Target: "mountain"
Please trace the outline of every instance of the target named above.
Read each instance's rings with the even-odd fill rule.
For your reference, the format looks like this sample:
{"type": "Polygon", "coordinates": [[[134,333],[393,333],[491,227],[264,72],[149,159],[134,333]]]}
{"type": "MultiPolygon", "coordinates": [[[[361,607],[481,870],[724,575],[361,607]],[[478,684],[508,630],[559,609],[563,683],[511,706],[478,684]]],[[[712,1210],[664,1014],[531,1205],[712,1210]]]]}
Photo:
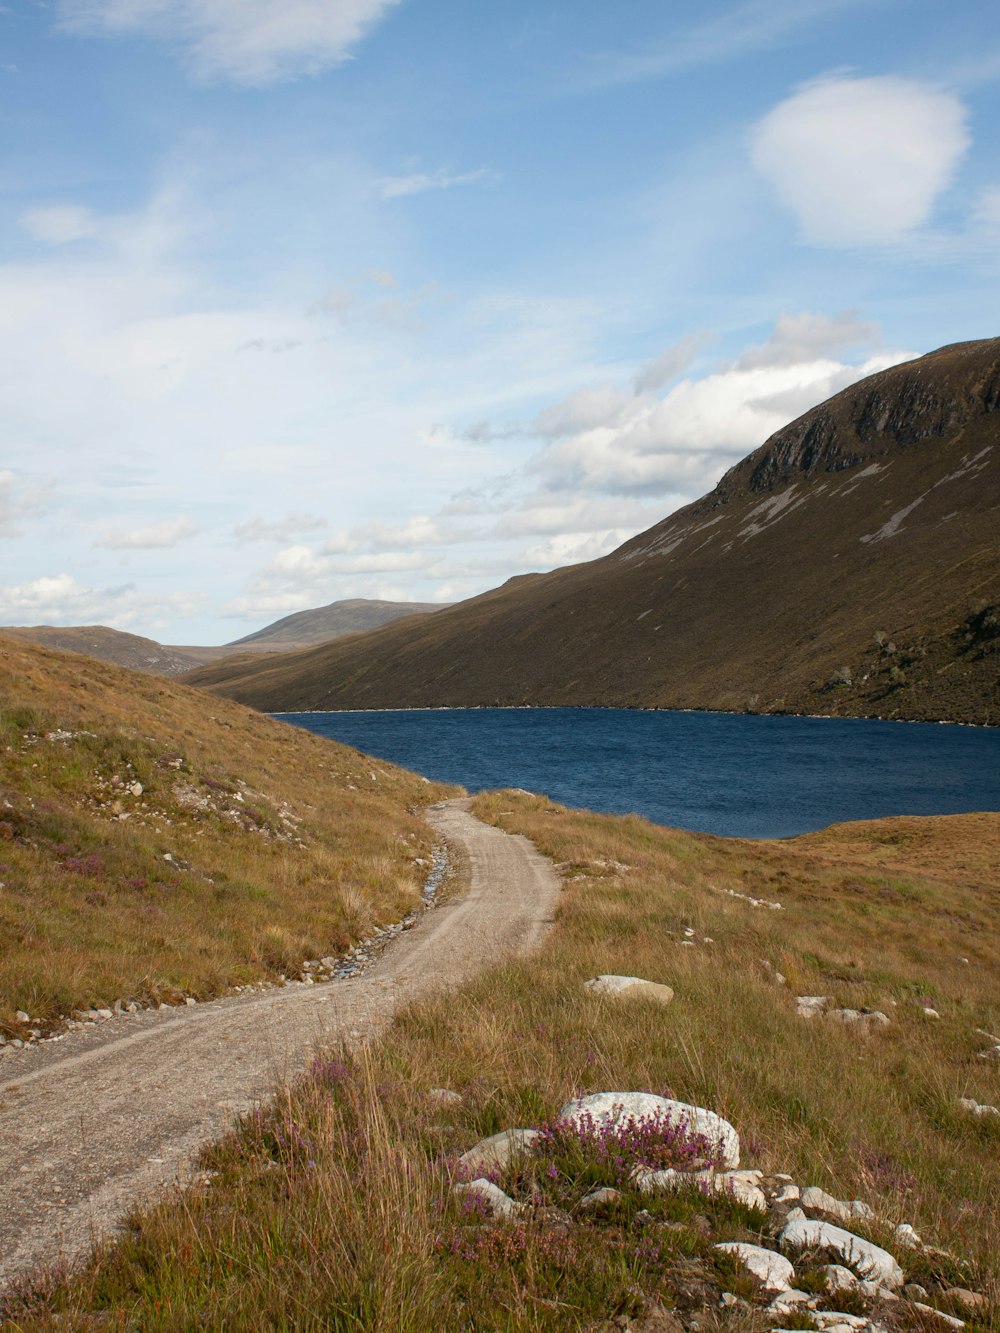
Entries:
{"type": "Polygon", "coordinates": [[[441,603],[402,603],[352,598],[290,615],[232,643],[219,646],[166,646],[152,639],[103,626],[1,626],[0,632],[59,651],[80,653],[119,666],[163,676],[177,676],[205,664],[249,654],[287,651],[328,641],[339,636],[374,628],[402,617],[441,610],[441,603]]]}
{"type": "Polygon", "coordinates": [[[288,656],[224,663],[195,671],[188,680],[266,710],[495,705],[610,705],[884,716],[1000,723],[1000,338],[952,345],[860,381],[782,429],[725,475],[712,492],[595,562],[521,578],[447,610],[288,656]]]}
{"type": "Polygon", "coordinates": [[[443,609],[441,603],[413,603],[358,599],[336,601],[322,607],[291,614],[259,630],[233,642],[229,647],[249,647],[256,649],[266,646],[300,647],[317,644],[351,633],[373,629],[407,616],[437,612],[443,609]]]}

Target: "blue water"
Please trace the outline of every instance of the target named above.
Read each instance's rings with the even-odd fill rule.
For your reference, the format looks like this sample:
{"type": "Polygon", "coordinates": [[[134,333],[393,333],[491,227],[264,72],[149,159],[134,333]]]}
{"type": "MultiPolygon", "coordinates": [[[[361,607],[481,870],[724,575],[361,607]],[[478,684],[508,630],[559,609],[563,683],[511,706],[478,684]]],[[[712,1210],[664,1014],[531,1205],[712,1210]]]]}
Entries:
{"type": "Polygon", "coordinates": [[[858,720],[604,709],[543,708],[539,709],[461,709],[284,714],[283,719],[442,781],[460,783],[471,791],[512,786],[543,793],[566,805],[613,813],[636,812],[658,823],[733,836],[782,838],[837,822],[901,814],[938,814],[1000,809],[1000,729],[858,720]]]}

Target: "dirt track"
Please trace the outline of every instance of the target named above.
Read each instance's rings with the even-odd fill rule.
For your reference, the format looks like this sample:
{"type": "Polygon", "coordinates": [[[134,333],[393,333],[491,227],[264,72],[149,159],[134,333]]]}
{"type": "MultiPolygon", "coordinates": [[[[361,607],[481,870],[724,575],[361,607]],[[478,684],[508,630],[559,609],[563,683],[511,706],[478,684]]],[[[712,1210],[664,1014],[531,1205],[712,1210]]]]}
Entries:
{"type": "Polygon", "coordinates": [[[201,1145],[226,1129],[232,1117],[303,1066],[318,1041],[335,1037],[369,1038],[385,1026],[399,1006],[431,990],[455,985],[501,955],[535,948],[550,921],[559,885],[551,864],[526,841],[485,825],[468,813],[468,800],[453,800],[432,809],[429,820],[444,840],[465,845],[471,861],[471,889],[462,900],[430,911],[415,928],[398,938],[361,977],[321,985],[284,988],[257,995],[237,996],[195,1007],[129,1015],[7,1058],[0,1070],[0,1284],[42,1263],[83,1259],[94,1237],[112,1229],[133,1202],[184,1176],[201,1145]]]}

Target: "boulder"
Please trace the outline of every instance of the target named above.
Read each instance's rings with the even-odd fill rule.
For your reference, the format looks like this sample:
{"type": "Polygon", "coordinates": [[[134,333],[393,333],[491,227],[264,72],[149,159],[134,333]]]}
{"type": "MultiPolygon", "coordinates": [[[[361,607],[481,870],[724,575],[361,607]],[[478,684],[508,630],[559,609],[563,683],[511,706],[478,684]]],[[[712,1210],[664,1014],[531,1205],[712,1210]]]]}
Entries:
{"type": "Polygon", "coordinates": [[[584,983],[586,988],[599,995],[647,999],[663,1005],[670,1003],[674,997],[674,991],[668,985],[633,976],[606,974],[591,979],[584,983]]]}
{"type": "Polygon", "coordinates": [[[830,997],[826,996],[797,996],[796,1001],[797,1012],[800,1017],[809,1018],[821,1016],[830,997]]]}
{"type": "Polygon", "coordinates": [[[714,1249],[731,1255],[736,1262],[752,1274],[761,1284],[766,1291],[783,1294],[791,1289],[794,1278],[794,1267],[788,1259],[774,1251],[745,1242],[723,1242],[715,1245],[714,1249]]]}
{"type": "Polygon", "coordinates": [[[484,1178],[479,1178],[467,1184],[454,1185],[453,1190],[457,1195],[469,1197],[478,1201],[491,1217],[512,1218],[518,1216],[523,1210],[523,1206],[512,1199],[502,1190],[492,1182],[484,1178]]]}
{"type": "Polygon", "coordinates": [[[609,1207],[622,1198],[621,1191],[610,1187],[602,1187],[593,1190],[581,1199],[578,1206],[581,1210],[588,1211],[609,1207]]]}
{"type": "Polygon", "coordinates": [[[965,1321],[945,1313],[929,1305],[918,1301],[913,1301],[913,1308],[921,1312],[921,1314],[950,1329],[960,1330],[965,1328],[965,1321]]]}
{"type": "Polygon", "coordinates": [[[468,1174],[473,1175],[491,1171],[502,1171],[516,1158],[530,1152],[535,1142],[542,1137],[540,1131],[532,1129],[514,1129],[501,1132],[480,1141],[459,1158],[459,1163],[468,1174]]]}
{"type": "Polygon", "coordinates": [[[855,1293],[872,1297],[877,1289],[877,1284],[864,1281],[842,1265],[831,1264],[820,1269],[825,1289],[831,1296],[843,1293],[855,1293]]]}
{"type": "Polygon", "coordinates": [[[890,1019],[883,1012],[875,1010],[833,1009],[826,1011],[825,1017],[829,1020],[838,1021],[846,1025],[855,1027],[866,1032],[890,1025],[890,1019]]]}
{"type": "Polygon", "coordinates": [[[892,1289],[902,1286],[904,1279],[902,1269],[891,1254],[870,1242],[830,1223],[809,1219],[788,1221],[779,1235],[779,1240],[782,1245],[795,1250],[811,1249],[828,1251],[839,1258],[860,1277],[877,1282],[892,1289]]]}
{"type": "Polygon", "coordinates": [[[570,1127],[582,1130],[591,1126],[597,1129],[618,1128],[631,1123],[653,1120],[668,1120],[673,1124],[681,1126],[689,1133],[706,1139],[718,1165],[724,1168],[736,1168],[739,1164],[739,1138],[734,1126],[713,1111],[643,1092],[602,1092],[572,1100],[560,1110],[559,1119],[570,1127]]]}
{"type": "Polygon", "coordinates": [[[981,1294],[965,1288],[953,1287],[943,1292],[943,1297],[959,1305],[970,1313],[975,1313],[985,1308],[988,1303],[986,1298],[981,1294]]]}
{"type": "Polygon", "coordinates": [[[681,1171],[670,1168],[659,1170],[641,1166],[634,1169],[631,1175],[632,1184],[643,1194],[669,1193],[686,1188],[696,1187],[706,1190],[712,1187],[714,1173],[710,1168],[692,1171],[681,1171]]]}

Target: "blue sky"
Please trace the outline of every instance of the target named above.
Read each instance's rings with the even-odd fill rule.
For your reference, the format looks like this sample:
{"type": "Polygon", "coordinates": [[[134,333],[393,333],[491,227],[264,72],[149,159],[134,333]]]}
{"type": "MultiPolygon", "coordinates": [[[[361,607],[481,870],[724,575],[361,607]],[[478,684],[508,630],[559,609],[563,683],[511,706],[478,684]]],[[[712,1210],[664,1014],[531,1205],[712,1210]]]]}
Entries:
{"type": "Polygon", "coordinates": [[[10,0],[0,7],[0,396],[0,623],[106,623],[174,642],[224,642],[293,610],[356,596],[455,601],[520,573],[598,556],[712,486],[724,470],[788,420],[865,373],[952,341],[1000,335],[1000,44],[994,0],[741,0],[735,4],[393,0],[10,0]]]}

